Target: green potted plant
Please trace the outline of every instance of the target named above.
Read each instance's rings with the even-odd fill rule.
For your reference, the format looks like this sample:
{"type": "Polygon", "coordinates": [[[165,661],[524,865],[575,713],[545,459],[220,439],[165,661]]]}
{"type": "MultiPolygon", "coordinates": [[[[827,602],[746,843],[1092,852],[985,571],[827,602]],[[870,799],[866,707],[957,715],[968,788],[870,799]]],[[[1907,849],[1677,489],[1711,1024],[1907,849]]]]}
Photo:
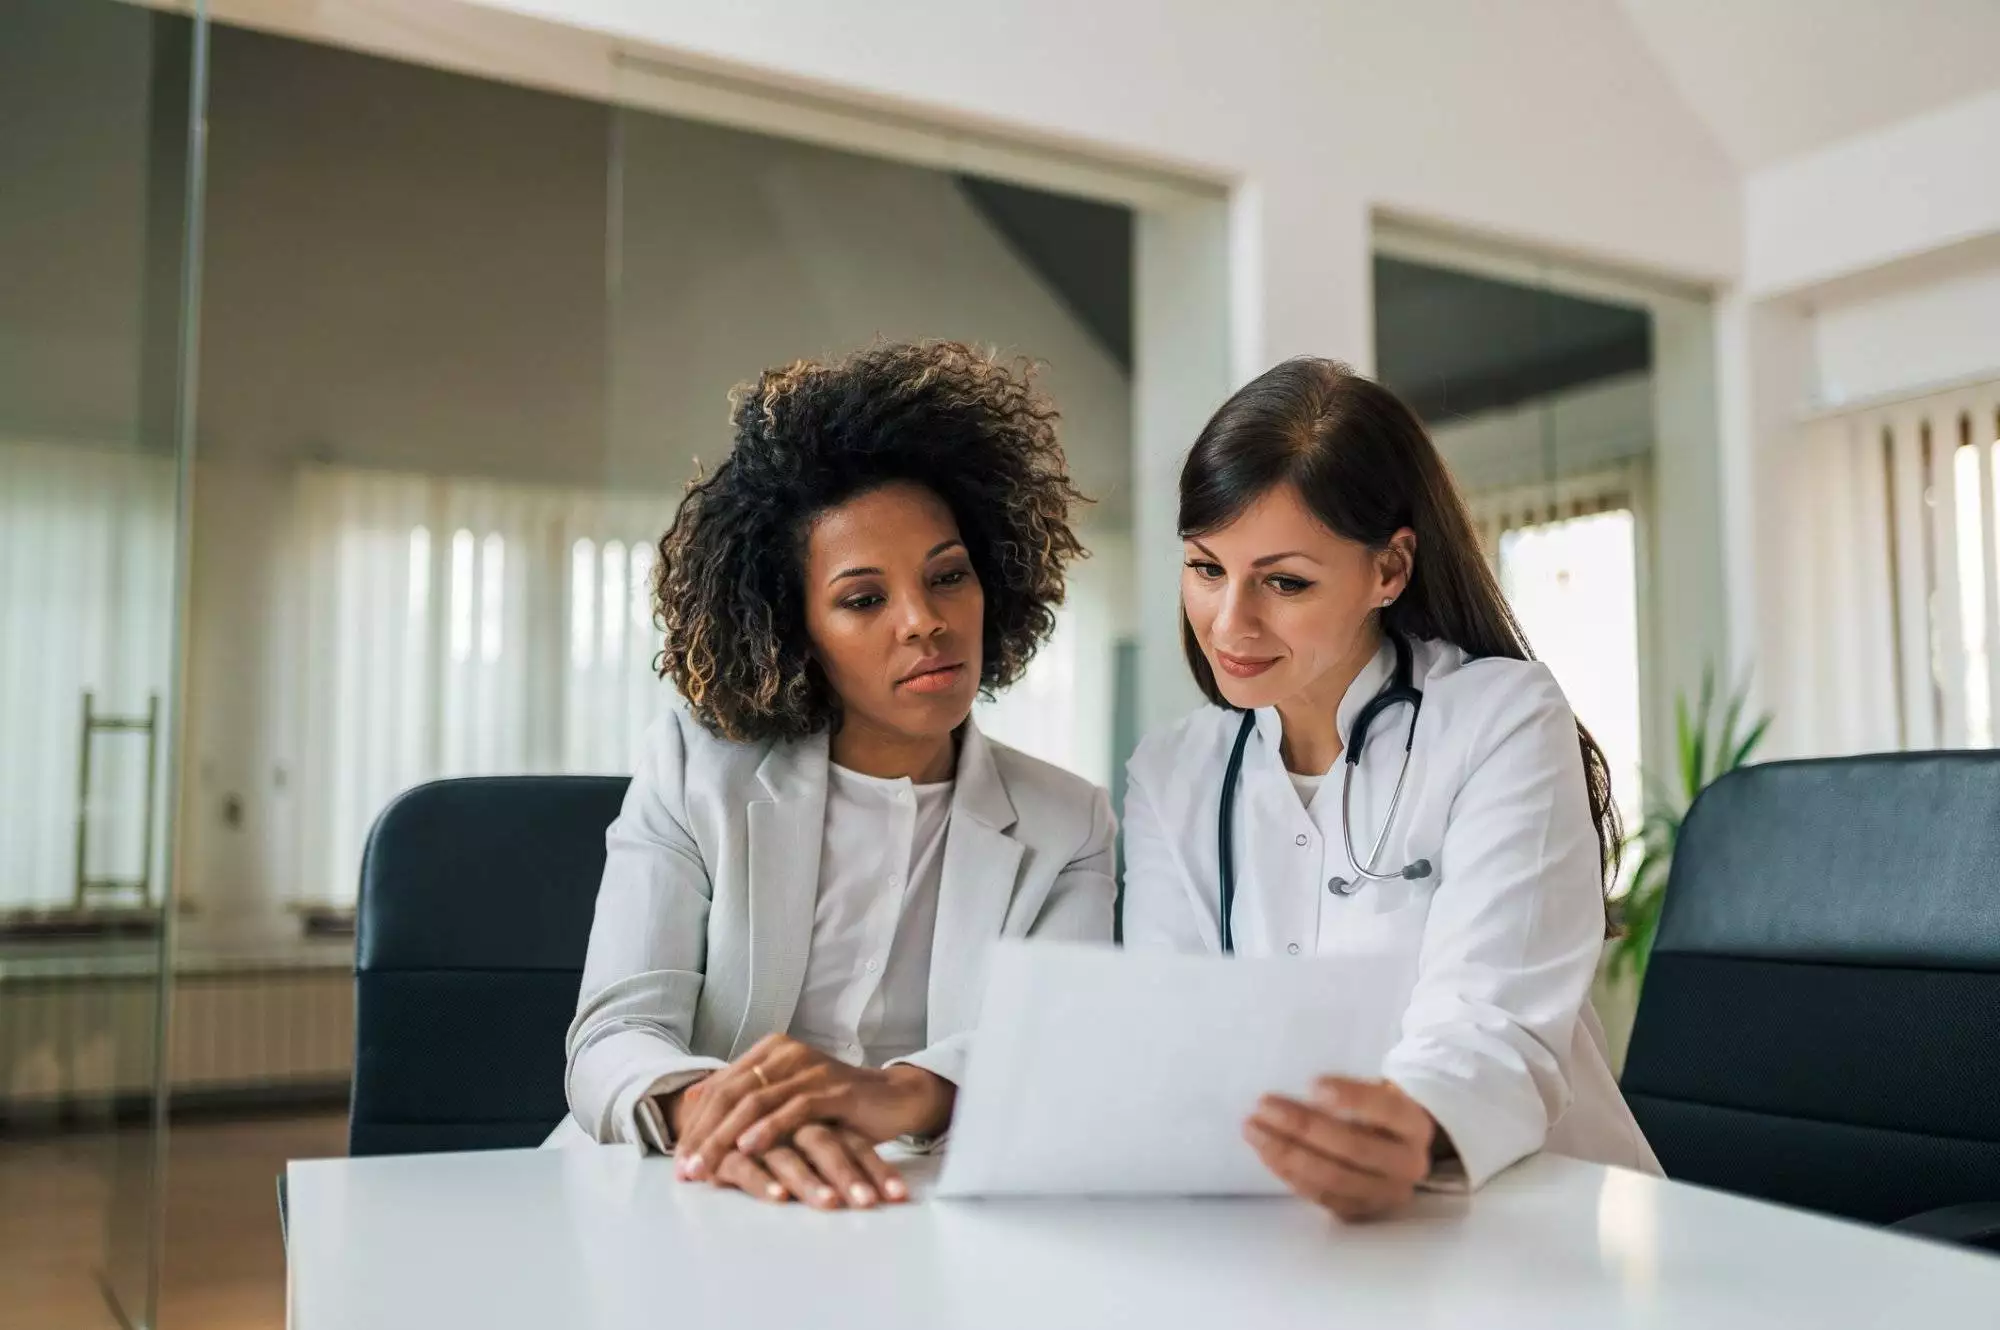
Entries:
{"type": "Polygon", "coordinates": [[[1719,729],[1715,726],[1716,689],[1713,669],[1706,670],[1692,711],[1684,694],[1676,700],[1677,780],[1653,783],[1649,809],[1638,831],[1627,840],[1626,853],[1636,855],[1627,889],[1617,902],[1617,918],[1621,930],[1608,949],[1605,974],[1614,984],[1630,979],[1634,994],[1641,983],[1660,917],[1672,857],[1685,814],[1703,789],[1721,776],[1747,763],[1767,732],[1773,717],[1767,711],[1742,730],[1747,691],[1739,686],[1725,701],[1719,729]]]}

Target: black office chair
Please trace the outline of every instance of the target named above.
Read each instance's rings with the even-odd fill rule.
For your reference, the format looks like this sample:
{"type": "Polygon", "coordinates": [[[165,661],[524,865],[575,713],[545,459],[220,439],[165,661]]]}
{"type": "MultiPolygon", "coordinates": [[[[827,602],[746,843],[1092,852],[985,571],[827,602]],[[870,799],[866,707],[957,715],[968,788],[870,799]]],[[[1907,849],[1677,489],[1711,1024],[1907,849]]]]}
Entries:
{"type": "Polygon", "coordinates": [[[1721,778],[1698,798],[1682,829],[1623,1077],[1623,1089],[1669,1177],[1980,1246],[2000,1246],[2000,751],[1892,755],[1780,763],[1744,769],[1721,778]]]}
{"type": "Polygon", "coordinates": [[[446,780],[420,786],[400,795],[376,820],[364,856],[357,927],[355,1059],[349,1145],[354,1156],[538,1145],[566,1113],[563,1043],[575,1006],[605,851],[605,832],[622,802],[627,778],[540,776],[446,780]]]}

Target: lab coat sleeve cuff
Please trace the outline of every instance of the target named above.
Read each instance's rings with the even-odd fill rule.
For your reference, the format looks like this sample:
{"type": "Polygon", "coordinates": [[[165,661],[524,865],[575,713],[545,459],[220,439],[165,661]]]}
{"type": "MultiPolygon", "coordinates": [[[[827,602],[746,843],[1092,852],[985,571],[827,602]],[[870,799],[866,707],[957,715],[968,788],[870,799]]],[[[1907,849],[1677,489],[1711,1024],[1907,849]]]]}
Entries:
{"type": "MultiPolygon", "coordinates": [[[[963,1033],[949,1037],[905,1057],[891,1060],[886,1066],[906,1065],[915,1066],[957,1086],[962,1084],[970,1050],[970,1033],[963,1033]]],[[[899,1144],[915,1153],[930,1153],[942,1148],[948,1138],[949,1130],[925,1137],[907,1136],[899,1138],[899,1144]]]]}
{"type": "Polygon", "coordinates": [[[1450,1140],[1457,1157],[1456,1168],[1442,1160],[1425,1184],[1428,1191],[1475,1191],[1502,1170],[1537,1149],[1541,1141],[1525,1139],[1525,1133],[1498,1119],[1501,1115],[1454,1080],[1425,1073],[1421,1068],[1398,1068],[1392,1064],[1386,1069],[1386,1076],[1427,1111],[1450,1140]]]}

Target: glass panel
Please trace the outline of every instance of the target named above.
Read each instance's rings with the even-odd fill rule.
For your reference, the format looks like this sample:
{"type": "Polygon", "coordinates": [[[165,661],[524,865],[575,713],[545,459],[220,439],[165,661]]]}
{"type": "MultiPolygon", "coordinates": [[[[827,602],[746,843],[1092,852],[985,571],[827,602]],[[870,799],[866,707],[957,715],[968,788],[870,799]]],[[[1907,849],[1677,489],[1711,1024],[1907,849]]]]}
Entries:
{"type": "Polygon", "coordinates": [[[853,350],[878,337],[954,336],[1044,360],[1079,485],[1095,498],[1071,608],[1025,684],[983,711],[995,732],[1105,782],[1114,764],[1115,641],[1130,634],[1130,217],[1122,211],[564,97],[261,33],[218,26],[213,35],[198,461],[193,497],[182,858],[189,911],[179,931],[180,1022],[202,1060],[176,1101],[208,1112],[286,1104],[296,1116],[265,1134],[225,1119],[183,1136],[228,1164],[214,1203],[260,1227],[226,1257],[205,1247],[212,1224],[176,1233],[168,1264],[169,1324],[203,1324],[196,1302],[171,1296],[224,1260],[261,1317],[282,1315],[282,1272],[268,1189],[285,1156],[337,1152],[352,1051],[352,920],[361,851],[373,819],[400,790],[433,777],[506,772],[629,772],[645,727],[667,701],[650,601],[656,546],[698,464],[724,456],[728,390],[770,365],[853,350]]]}
{"type": "Polygon", "coordinates": [[[1381,377],[1423,415],[1468,501],[1479,535],[1536,654],[1550,665],[1575,711],[1607,752],[1615,797],[1628,830],[1635,830],[1644,801],[1641,753],[1645,563],[1655,406],[1652,316],[1646,308],[1579,294],[1532,264],[1511,263],[1508,275],[1380,255],[1375,260],[1378,360],[1381,377]]]}
{"type": "MultiPolygon", "coordinates": [[[[609,453],[602,473],[622,494],[658,496],[649,513],[658,527],[701,460],[712,464],[728,450],[728,393],[766,367],[857,351],[878,339],[952,338],[1039,362],[1039,378],[1062,412],[1062,438],[1074,477],[1096,503],[1076,514],[1093,557],[1074,566],[1055,633],[1018,683],[976,710],[987,734],[1108,786],[1123,760],[1114,733],[1117,641],[1132,623],[1131,461],[1131,214],[1124,208],[677,119],[629,107],[613,112],[609,453]]],[[[644,69],[622,66],[629,100],[645,96],[644,69]]]]}
{"type": "Polygon", "coordinates": [[[163,1127],[161,1044],[173,797],[177,542],[188,313],[183,305],[191,201],[200,187],[190,131],[201,21],[105,0],[0,0],[0,378],[0,827],[0,1226],[0,1302],[26,1323],[55,1326],[155,1325],[163,1127]]]}

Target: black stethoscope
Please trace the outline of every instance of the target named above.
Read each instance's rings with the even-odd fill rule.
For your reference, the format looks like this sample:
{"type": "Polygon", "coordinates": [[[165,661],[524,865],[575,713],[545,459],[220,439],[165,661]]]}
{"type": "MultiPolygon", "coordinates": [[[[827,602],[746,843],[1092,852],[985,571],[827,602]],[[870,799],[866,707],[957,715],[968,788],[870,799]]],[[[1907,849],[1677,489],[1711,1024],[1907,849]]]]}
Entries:
{"type": "MultiPolygon", "coordinates": [[[[1354,719],[1344,747],[1345,770],[1342,779],[1341,814],[1343,841],[1349,861],[1355,865],[1357,879],[1332,877],[1327,888],[1336,895],[1350,896],[1368,881],[1413,880],[1429,877],[1433,869],[1429,859],[1419,859],[1394,872],[1378,872],[1375,867],[1394,821],[1410,768],[1415,731],[1424,693],[1414,685],[1411,647],[1400,634],[1387,632],[1396,657],[1391,677],[1354,719]],[[1372,722],[1385,711],[1400,704],[1408,704],[1410,715],[1401,767],[1385,820],[1365,861],[1355,854],[1350,807],[1352,783],[1372,722]]],[[[1219,808],[1220,937],[1223,954],[1233,953],[1233,930],[1231,919],[1235,891],[1232,824],[1236,789],[1248,739],[1255,727],[1256,712],[1245,711],[1224,775],[1219,808]]]]}

